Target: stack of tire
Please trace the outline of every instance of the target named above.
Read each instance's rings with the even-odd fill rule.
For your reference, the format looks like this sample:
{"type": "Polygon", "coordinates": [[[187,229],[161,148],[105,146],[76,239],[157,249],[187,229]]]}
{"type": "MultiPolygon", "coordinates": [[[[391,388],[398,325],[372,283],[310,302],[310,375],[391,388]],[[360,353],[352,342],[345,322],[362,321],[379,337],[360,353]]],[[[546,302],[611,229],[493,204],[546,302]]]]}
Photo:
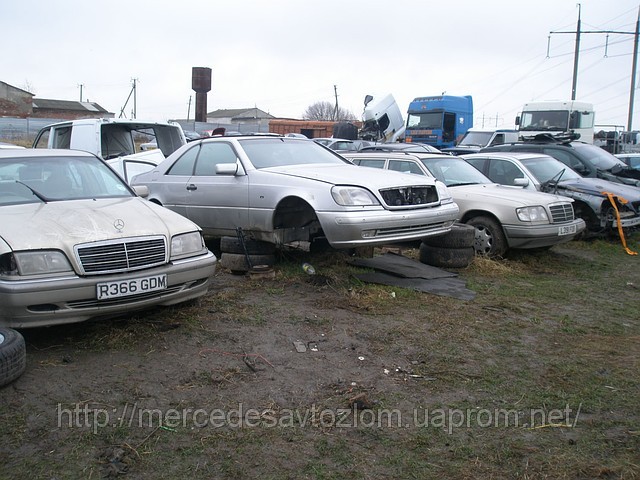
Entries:
{"type": "Polygon", "coordinates": [[[230,270],[232,274],[242,275],[251,270],[251,268],[259,266],[267,266],[272,267],[275,263],[275,252],[276,248],[274,244],[249,238],[244,238],[243,242],[237,237],[229,236],[221,237],[220,244],[221,257],[220,262],[221,266],[230,270]]]}
{"type": "Polygon", "coordinates": [[[19,332],[13,329],[1,327],[0,330],[0,387],[8,384],[12,382],[22,375],[26,367],[26,351],[24,338],[19,332]]]}
{"type": "Polygon", "coordinates": [[[475,254],[474,244],[476,231],[474,226],[458,223],[453,225],[449,233],[443,235],[432,237],[427,237],[422,240],[419,250],[419,262],[429,265],[442,268],[466,268],[472,261],[475,254]]]}

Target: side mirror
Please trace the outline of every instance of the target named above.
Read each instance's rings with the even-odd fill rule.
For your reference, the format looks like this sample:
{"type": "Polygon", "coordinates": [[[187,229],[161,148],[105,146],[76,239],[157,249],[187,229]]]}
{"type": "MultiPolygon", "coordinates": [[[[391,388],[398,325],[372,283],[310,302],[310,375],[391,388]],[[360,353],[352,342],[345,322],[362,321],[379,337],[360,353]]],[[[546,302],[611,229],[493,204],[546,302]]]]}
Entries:
{"type": "Polygon", "coordinates": [[[238,168],[238,164],[236,163],[225,163],[221,164],[217,164],[215,169],[217,175],[228,175],[232,176],[237,174],[238,168]]]}
{"type": "Polygon", "coordinates": [[[520,125],[520,116],[516,116],[515,121],[515,125],[520,125]]]}
{"type": "Polygon", "coordinates": [[[529,185],[529,181],[528,179],[524,177],[519,177],[521,178],[515,178],[514,181],[514,186],[525,187],[529,185]]]}
{"type": "Polygon", "coordinates": [[[143,198],[147,198],[149,195],[149,188],[145,185],[141,185],[137,186],[132,187],[134,191],[139,197],[143,198]]]}
{"type": "Polygon", "coordinates": [[[366,95],[364,101],[364,105],[367,106],[368,102],[369,104],[372,99],[373,101],[373,96],[369,95],[366,95]]]}

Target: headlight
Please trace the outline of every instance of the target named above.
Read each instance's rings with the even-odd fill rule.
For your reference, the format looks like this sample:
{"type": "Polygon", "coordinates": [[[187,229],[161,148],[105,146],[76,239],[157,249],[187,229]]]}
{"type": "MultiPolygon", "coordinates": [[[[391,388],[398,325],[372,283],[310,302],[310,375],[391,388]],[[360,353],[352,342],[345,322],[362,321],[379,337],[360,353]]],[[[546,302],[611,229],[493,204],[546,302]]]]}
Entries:
{"type": "Polygon", "coordinates": [[[364,188],[349,186],[334,186],[331,191],[334,201],[338,204],[344,206],[364,206],[379,205],[380,203],[372,193],[364,188]]]}
{"type": "Polygon", "coordinates": [[[193,232],[174,236],[171,241],[171,259],[176,259],[200,253],[204,250],[205,246],[204,241],[200,232],[193,232]]]}
{"type": "Polygon", "coordinates": [[[64,254],[59,251],[30,251],[28,252],[18,252],[13,254],[15,262],[19,275],[35,275],[66,272],[72,271],[71,265],[64,254]]]}
{"type": "Polygon", "coordinates": [[[524,207],[516,209],[517,215],[520,220],[524,222],[530,222],[549,221],[547,213],[544,207],[540,206],[533,206],[531,207],[524,207]]]}
{"type": "Polygon", "coordinates": [[[452,203],[453,199],[448,189],[444,183],[440,181],[436,181],[436,186],[438,194],[441,204],[452,203]]]}

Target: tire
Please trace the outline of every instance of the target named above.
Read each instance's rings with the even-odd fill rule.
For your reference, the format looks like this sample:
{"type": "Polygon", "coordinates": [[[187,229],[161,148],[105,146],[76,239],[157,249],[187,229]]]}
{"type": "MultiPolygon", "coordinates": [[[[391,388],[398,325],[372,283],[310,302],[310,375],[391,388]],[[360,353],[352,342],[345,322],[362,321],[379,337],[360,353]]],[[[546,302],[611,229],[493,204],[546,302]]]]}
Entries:
{"type": "Polygon", "coordinates": [[[506,238],[500,224],[492,218],[485,216],[478,216],[467,220],[467,224],[475,227],[475,238],[473,246],[477,254],[489,256],[489,257],[502,256],[507,250],[507,245],[506,238]]]}
{"type": "MultiPolygon", "coordinates": [[[[229,270],[234,274],[243,274],[250,270],[247,264],[245,254],[239,254],[223,252],[220,261],[221,265],[229,270]]],[[[273,266],[275,263],[275,255],[249,255],[252,266],[263,265],[273,266]]]]}
{"type": "Polygon", "coordinates": [[[453,248],[433,247],[422,243],[419,250],[419,258],[420,262],[431,266],[445,268],[465,268],[471,263],[475,255],[474,247],[453,248]]]}
{"type": "Polygon", "coordinates": [[[427,237],[422,240],[424,244],[435,247],[448,248],[465,248],[474,246],[475,236],[475,228],[469,225],[459,223],[455,223],[452,227],[449,233],[442,235],[431,237],[427,237]]]}
{"type": "Polygon", "coordinates": [[[6,385],[12,382],[22,375],[26,367],[26,350],[24,338],[18,331],[7,328],[0,328],[0,386],[6,385]]]}
{"type": "MultiPolygon", "coordinates": [[[[256,240],[249,238],[245,238],[244,241],[248,255],[271,255],[275,253],[276,248],[275,244],[263,241],[256,240]]],[[[245,254],[244,249],[240,241],[237,237],[229,236],[225,236],[220,239],[220,249],[222,253],[245,254]]]]}

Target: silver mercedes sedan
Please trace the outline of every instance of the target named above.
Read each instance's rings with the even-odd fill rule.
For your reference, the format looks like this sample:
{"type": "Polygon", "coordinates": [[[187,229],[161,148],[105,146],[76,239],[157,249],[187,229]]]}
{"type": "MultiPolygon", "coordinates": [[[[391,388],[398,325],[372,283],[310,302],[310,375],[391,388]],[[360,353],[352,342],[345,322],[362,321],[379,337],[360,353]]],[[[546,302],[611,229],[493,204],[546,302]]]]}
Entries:
{"type": "Polygon", "coordinates": [[[209,237],[235,236],[239,227],[252,238],[280,245],[296,241],[312,241],[323,237],[333,248],[350,248],[416,240],[426,237],[447,233],[460,211],[443,183],[431,178],[358,167],[332,151],[311,140],[274,136],[247,135],[243,136],[215,137],[194,141],[178,149],[156,168],[133,178],[132,185],[149,187],[149,200],[181,214],[197,223],[209,237]]]}
{"type": "Polygon", "coordinates": [[[111,169],[95,155],[80,151],[23,149],[0,151],[0,326],[23,328],[77,322],[97,317],[115,316],[158,305],[171,305],[204,295],[208,291],[211,276],[215,273],[217,258],[206,248],[200,227],[181,216],[143,200],[111,169]]]}

